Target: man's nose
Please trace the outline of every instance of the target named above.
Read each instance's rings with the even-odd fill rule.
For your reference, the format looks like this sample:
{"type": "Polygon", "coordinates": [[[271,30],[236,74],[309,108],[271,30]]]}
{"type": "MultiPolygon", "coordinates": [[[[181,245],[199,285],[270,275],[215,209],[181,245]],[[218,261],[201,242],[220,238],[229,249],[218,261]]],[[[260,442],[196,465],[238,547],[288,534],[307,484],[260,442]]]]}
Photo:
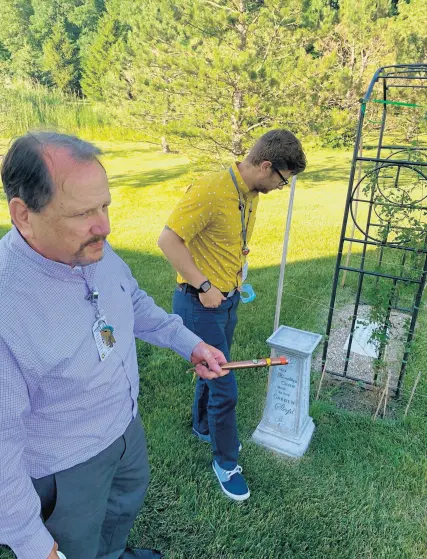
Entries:
{"type": "Polygon", "coordinates": [[[110,234],[110,228],[109,217],[103,213],[97,217],[96,223],[92,226],[91,230],[94,235],[107,236],[110,234]]]}

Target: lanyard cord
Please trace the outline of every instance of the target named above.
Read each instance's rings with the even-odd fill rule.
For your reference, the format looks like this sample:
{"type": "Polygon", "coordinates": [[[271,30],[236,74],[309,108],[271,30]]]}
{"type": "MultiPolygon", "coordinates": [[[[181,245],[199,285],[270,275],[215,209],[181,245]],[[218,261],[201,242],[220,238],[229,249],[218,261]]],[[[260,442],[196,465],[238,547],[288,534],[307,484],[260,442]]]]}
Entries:
{"type": "Polygon", "coordinates": [[[89,294],[85,297],[92,305],[95,311],[95,317],[97,320],[102,316],[103,312],[103,310],[99,308],[99,293],[95,285],[91,290],[88,285],[89,290],[89,294]]]}
{"type": "Polygon", "coordinates": [[[249,253],[249,249],[247,246],[247,232],[249,225],[251,215],[252,211],[252,201],[251,201],[249,209],[248,219],[245,225],[245,205],[242,199],[241,190],[240,192],[235,174],[231,166],[229,170],[234,185],[237,191],[239,199],[239,209],[241,213],[241,219],[242,233],[243,245],[242,252],[245,256],[249,253]]]}

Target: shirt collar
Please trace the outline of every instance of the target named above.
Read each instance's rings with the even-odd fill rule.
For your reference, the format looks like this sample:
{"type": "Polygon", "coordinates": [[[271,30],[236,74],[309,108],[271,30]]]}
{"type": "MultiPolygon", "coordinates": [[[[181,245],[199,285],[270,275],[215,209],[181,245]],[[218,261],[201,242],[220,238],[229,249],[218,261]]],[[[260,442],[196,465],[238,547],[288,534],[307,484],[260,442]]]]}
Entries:
{"type": "Polygon", "coordinates": [[[258,193],[259,192],[249,190],[248,186],[246,184],[243,180],[238,169],[237,165],[239,162],[235,161],[231,166],[234,172],[239,188],[240,191],[245,199],[249,199],[250,200],[254,198],[255,198],[258,193]]]}
{"type": "Polygon", "coordinates": [[[73,267],[69,265],[57,262],[46,258],[34,250],[22,236],[17,228],[13,224],[10,234],[11,243],[10,244],[12,250],[29,260],[33,266],[37,267],[41,272],[58,279],[66,281],[81,280],[92,280],[96,270],[97,263],[81,267],[73,267]]]}

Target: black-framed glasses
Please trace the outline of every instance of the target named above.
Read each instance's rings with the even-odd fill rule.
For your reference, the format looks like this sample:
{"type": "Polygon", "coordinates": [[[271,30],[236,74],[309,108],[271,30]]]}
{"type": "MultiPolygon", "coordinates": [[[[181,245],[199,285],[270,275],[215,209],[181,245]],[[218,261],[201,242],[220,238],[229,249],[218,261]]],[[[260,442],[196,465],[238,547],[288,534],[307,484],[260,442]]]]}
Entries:
{"type": "Polygon", "coordinates": [[[278,184],[279,188],[281,185],[282,187],[285,186],[289,185],[289,179],[286,179],[274,165],[272,165],[272,169],[278,174],[281,180],[282,181],[278,184]]]}

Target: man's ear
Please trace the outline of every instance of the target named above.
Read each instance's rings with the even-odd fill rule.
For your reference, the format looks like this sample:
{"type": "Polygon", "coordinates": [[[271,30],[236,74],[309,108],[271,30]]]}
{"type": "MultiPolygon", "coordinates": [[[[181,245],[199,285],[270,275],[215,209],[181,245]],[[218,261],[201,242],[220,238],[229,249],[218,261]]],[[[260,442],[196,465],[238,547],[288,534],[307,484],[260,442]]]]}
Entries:
{"type": "Polygon", "coordinates": [[[264,160],[260,165],[261,171],[264,172],[271,168],[272,164],[270,161],[264,160]]]}
{"type": "Polygon", "coordinates": [[[24,201],[19,198],[15,197],[10,200],[9,205],[9,209],[12,221],[17,228],[21,234],[25,239],[31,239],[34,234],[31,222],[31,216],[30,211],[24,201]]]}

